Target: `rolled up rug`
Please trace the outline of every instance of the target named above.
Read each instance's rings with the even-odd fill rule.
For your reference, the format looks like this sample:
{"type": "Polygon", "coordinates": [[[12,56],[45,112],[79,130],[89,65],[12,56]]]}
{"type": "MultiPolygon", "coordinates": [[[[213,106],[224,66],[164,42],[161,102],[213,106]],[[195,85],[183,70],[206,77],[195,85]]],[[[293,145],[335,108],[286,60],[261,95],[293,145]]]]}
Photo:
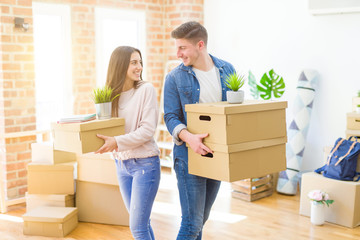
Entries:
{"type": "Polygon", "coordinates": [[[287,170],[280,172],[277,185],[277,192],[289,195],[295,195],[297,191],[297,186],[299,178],[298,175],[301,166],[306,143],[306,138],[309,126],[315,93],[319,74],[316,70],[307,69],[301,72],[297,86],[297,92],[294,103],[293,108],[294,117],[290,125],[287,133],[288,137],[288,142],[286,146],[286,152],[287,170]]]}

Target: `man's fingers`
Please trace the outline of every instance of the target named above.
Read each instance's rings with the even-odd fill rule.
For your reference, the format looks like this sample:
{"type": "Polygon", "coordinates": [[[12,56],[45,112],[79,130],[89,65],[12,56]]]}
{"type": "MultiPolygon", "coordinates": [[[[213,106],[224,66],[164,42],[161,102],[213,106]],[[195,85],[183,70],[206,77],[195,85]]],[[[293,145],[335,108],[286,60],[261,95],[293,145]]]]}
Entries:
{"type": "Polygon", "coordinates": [[[207,146],[203,145],[203,147],[202,147],[204,151],[206,151],[205,155],[206,154],[209,153],[213,153],[213,151],[209,148],[207,146]]]}
{"type": "Polygon", "coordinates": [[[202,139],[208,137],[209,134],[207,133],[203,133],[205,134],[198,134],[198,136],[202,139]]]}

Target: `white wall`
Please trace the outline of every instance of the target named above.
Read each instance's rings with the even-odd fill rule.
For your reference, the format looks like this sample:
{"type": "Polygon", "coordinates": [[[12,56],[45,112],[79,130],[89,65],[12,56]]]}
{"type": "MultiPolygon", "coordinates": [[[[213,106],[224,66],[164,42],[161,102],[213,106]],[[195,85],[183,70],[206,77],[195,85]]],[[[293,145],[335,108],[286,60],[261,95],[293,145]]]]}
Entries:
{"type": "Polygon", "coordinates": [[[250,68],[258,81],[264,73],[272,68],[283,77],[286,85],[286,90],[282,100],[288,100],[289,107],[287,111],[287,125],[292,121],[292,106],[296,90],[296,86],[301,70],[309,68],[317,70],[320,74],[320,79],[316,93],[303,161],[302,170],[312,170],[323,165],[323,146],[332,145],[338,137],[345,137],[346,123],[346,113],[351,111],[352,99],[360,88],[360,13],[314,16],[309,13],[307,7],[307,0],[220,0],[205,0],[205,25],[209,34],[209,40],[208,44],[209,52],[232,63],[235,68],[247,72],[250,68]]]}

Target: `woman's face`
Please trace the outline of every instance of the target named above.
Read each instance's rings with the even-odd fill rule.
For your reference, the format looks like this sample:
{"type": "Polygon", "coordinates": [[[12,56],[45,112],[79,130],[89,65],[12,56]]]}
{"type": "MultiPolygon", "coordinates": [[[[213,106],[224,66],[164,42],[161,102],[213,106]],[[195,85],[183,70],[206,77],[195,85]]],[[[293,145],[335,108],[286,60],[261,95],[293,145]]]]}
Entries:
{"type": "Polygon", "coordinates": [[[131,54],[130,63],[127,72],[126,80],[129,81],[138,81],[142,80],[140,78],[143,67],[142,66],[142,60],[139,53],[135,51],[131,54]]]}

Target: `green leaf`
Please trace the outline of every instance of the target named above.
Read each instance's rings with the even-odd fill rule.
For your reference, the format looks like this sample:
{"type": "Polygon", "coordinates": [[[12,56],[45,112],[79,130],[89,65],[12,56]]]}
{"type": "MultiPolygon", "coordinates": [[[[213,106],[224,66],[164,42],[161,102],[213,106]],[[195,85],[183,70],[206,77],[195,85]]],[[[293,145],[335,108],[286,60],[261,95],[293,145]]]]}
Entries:
{"type": "Polygon", "coordinates": [[[244,75],[240,75],[235,72],[233,72],[233,73],[226,76],[225,83],[226,86],[233,91],[237,91],[244,85],[245,81],[245,77],[244,75]]]}
{"type": "Polygon", "coordinates": [[[250,93],[253,97],[254,99],[258,99],[259,97],[259,91],[258,91],[255,77],[249,69],[248,83],[250,87],[250,93]]]}
{"type": "Polygon", "coordinates": [[[257,88],[260,93],[260,97],[266,100],[270,99],[272,96],[272,92],[275,98],[280,98],[283,94],[285,90],[285,84],[283,78],[275,73],[273,69],[271,69],[268,74],[266,73],[261,77],[260,84],[263,86],[257,85],[257,88]]]}
{"type": "Polygon", "coordinates": [[[100,87],[93,89],[93,97],[92,95],[95,104],[101,103],[112,102],[116,97],[120,96],[120,94],[114,95],[116,96],[111,97],[113,92],[113,89],[112,88],[105,85],[104,87],[100,87]]]}

